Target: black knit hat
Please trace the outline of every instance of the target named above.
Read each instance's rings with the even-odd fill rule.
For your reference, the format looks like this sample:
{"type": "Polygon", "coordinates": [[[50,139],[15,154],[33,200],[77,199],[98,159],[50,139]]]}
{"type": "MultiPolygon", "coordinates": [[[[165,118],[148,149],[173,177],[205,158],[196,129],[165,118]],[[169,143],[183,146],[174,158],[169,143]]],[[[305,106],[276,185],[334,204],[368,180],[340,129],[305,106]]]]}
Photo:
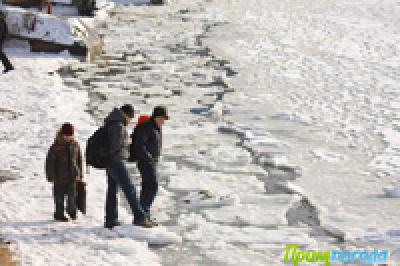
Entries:
{"type": "Polygon", "coordinates": [[[163,106],[156,106],[153,111],[152,117],[154,118],[157,117],[163,117],[168,120],[169,118],[167,110],[167,108],[163,106]]]}
{"type": "Polygon", "coordinates": [[[123,105],[120,109],[124,114],[130,118],[133,118],[134,116],[134,110],[133,106],[129,104],[124,104],[126,105],[123,105]]]}

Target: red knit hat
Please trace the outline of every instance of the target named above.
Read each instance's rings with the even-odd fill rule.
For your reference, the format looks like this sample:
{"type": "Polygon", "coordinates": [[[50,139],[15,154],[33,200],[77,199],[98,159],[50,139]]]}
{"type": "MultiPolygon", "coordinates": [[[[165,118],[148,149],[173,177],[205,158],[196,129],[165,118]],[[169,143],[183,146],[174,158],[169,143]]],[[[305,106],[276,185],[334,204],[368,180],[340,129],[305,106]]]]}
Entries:
{"type": "Polygon", "coordinates": [[[64,123],[61,128],[61,134],[68,136],[73,136],[74,134],[74,126],[70,123],[64,123]]]}

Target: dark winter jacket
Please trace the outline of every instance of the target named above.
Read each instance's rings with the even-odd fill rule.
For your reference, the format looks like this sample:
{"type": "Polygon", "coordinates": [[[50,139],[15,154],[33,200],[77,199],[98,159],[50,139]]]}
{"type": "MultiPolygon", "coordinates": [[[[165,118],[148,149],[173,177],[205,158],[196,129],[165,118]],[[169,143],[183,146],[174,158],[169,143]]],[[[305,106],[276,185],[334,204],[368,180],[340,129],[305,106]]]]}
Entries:
{"type": "Polygon", "coordinates": [[[76,141],[68,142],[64,141],[62,135],[58,134],[54,142],[50,148],[48,152],[45,164],[46,175],[48,182],[64,182],[83,179],[82,162],[81,150],[79,145],[76,141]]]}
{"type": "Polygon", "coordinates": [[[128,146],[129,148],[129,138],[128,133],[126,127],[126,117],[120,109],[115,108],[108,116],[105,120],[105,125],[107,128],[109,143],[109,154],[110,162],[119,162],[128,159],[129,155],[128,146]]]}
{"type": "Polygon", "coordinates": [[[150,162],[154,162],[158,161],[161,154],[162,146],[162,132],[161,128],[157,125],[153,119],[149,120],[141,125],[135,129],[133,136],[133,144],[134,156],[136,160],[141,161],[150,162]]]}
{"type": "Polygon", "coordinates": [[[7,24],[6,23],[5,18],[0,15],[0,47],[6,38],[8,32],[7,28],[7,24]]]}

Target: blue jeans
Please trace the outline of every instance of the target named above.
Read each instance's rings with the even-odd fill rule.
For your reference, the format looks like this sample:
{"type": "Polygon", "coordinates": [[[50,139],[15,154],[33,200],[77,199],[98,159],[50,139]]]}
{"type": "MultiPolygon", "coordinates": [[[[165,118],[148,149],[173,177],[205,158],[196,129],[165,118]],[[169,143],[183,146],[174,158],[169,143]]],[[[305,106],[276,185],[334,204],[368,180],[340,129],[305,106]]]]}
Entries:
{"type": "Polygon", "coordinates": [[[140,199],[141,205],[145,212],[150,218],[150,209],[153,203],[158,191],[158,179],[157,174],[156,163],[152,163],[141,161],[137,161],[137,165],[141,175],[142,181],[142,189],[140,195],[140,199]]]}
{"type": "Polygon", "coordinates": [[[142,223],[147,217],[140,204],[136,194],[136,189],[135,185],[134,185],[124,162],[112,162],[106,169],[108,183],[108,187],[106,201],[106,212],[105,221],[106,225],[111,225],[115,224],[118,220],[118,204],[117,195],[118,187],[121,188],[129,204],[131,209],[134,216],[134,223],[142,223]]]}

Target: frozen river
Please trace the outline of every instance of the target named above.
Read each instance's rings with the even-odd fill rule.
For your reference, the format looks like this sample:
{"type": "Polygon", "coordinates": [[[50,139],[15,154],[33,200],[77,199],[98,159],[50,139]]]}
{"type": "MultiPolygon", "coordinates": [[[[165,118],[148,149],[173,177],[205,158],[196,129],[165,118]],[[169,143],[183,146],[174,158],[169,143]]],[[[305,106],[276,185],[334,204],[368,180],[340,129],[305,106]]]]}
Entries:
{"type": "Polygon", "coordinates": [[[223,99],[224,108],[230,110],[225,119],[248,130],[268,135],[266,139],[252,133],[247,144],[259,153],[276,154],[277,163],[292,164],[301,168],[302,176],[286,184],[300,191],[318,210],[318,215],[323,227],[343,234],[345,240],[360,245],[369,245],[373,242],[382,245],[398,245],[399,200],[388,197],[384,192],[384,187],[396,184],[399,177],[399,115],[398,111],[400,87],[399,18],[400,5],[395,1],[238,1],[221,0],[210,3],[210,9],[219,14],[218,18],[229,23],[214,30],[207,42],[211,50],[229,60],[237,73],[228,83],[236,91],[223,99]]]}

